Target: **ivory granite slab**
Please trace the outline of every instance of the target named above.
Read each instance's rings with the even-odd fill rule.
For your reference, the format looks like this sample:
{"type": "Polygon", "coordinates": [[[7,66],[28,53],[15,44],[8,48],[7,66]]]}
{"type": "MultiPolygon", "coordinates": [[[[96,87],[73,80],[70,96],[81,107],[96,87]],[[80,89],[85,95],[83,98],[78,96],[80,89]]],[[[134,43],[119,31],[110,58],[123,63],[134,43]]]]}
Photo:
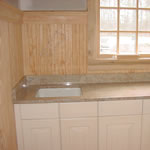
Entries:
{"type": "Polygon", "coordinates": [[[101,83],[97,84],[93,83],[89,84],[73,84],[69,86],[67,86],[63,84],[40,85],[28,85],[28,86],[23,88],[23,87],[17,89],[15,94],[13,97],[13,103],[16,104],[23,104],[42,103],[58,103],[73,102],[77,102],[96,101],[101,101],[120,100],[129,100],[146,99],[150,99],[150,82],[142,82],[140,83],[101,83]],[[81,96],[77,97],[62,97],[44,98],[37,98],[36,96],[36,92],[41,88],[49,88],[51,87],[59,88],[64,87],[80,87],[81,89],[81,96]]]}

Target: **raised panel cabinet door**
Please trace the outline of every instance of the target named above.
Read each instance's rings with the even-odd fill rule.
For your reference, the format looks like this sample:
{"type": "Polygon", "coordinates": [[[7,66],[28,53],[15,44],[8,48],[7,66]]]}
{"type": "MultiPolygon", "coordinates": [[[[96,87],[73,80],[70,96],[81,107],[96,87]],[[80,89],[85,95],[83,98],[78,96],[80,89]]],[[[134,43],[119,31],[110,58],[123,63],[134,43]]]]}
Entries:
{"type": "Polygon", "coordinates": [[[141,116],[121,116],[115,117],[115,116],[113,117],[100,117],[99,120],[99,150],[140,150],[141,140],[141,116]]]}
{"type": "Polygon", "coordinates": [[[150,150],[150,115],[143,115],[142,126],[142,146],[141,150],[150,150]]]}
{"type": "Polygon", "coordinates": [[[52,120],[23,120],[23,128],[24,146],[24,150],[60,150],[60,133],[59,124],[59,120],[53,119],[54,120],[50,119],[52,120]]]}
{"type": "Polygon", "coordinates": [[[62,150],[97,150],[97,118],[90,118],[84,119],[82,118],[78,119],[80,118],[76,119],[65,119],[61,120],[61,126],[62,146],[62,150]]]}

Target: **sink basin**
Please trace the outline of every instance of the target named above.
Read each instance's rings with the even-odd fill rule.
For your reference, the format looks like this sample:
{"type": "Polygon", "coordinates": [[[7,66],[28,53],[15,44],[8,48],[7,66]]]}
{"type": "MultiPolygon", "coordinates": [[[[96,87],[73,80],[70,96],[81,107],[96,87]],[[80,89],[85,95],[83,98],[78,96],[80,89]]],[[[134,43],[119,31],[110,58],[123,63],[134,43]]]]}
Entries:
{"type": "Polygon", "coordinates": [[[72,96],[70,97],[75,96],[80,96],[81,94],[81,89],[79,88],[42,88],[41,90],[40,88],[36,94],[36,97],[67,97],[72,96]]]}

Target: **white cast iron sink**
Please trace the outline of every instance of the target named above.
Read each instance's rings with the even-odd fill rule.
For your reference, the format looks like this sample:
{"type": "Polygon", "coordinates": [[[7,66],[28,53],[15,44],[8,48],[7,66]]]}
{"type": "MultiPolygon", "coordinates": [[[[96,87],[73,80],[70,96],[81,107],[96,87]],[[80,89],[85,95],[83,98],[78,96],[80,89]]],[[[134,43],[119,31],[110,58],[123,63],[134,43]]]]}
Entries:
{"type": "Polygon", "coordinates": [[[40,88],[36,94],[36,97],[67,97],[72,96],[70,97],[75,96],[81,96],[81,89],[79,88],[42,88],[41,90],[40,88]]]}

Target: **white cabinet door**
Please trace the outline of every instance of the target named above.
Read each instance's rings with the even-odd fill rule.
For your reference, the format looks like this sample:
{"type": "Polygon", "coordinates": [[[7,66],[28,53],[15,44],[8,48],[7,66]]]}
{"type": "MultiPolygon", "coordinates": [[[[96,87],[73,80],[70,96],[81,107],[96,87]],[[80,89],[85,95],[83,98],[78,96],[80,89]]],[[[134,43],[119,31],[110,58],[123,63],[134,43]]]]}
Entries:
{"type": "Polygon", "coordinates": [[[115,117],[101,117],[99,120],[99,150],[140,150],[140,146],[141,128],[141,116],[123,116],[117,117],[113,116],[115,117]]]}
{"type": "Polygon", "coordinates": [[[97,150],[97,118],[90,118],[84,119],[82,118],[78,119],[80,118],[76,119],[65,119],[61,120],[61,129],[62,135],[61,133],[62,139],[62,150],[97,150]]]}
{"type": "Polygon", "coordinates": [[[142,128],[142,149],[140,150],[150,150],[150,115],[143,115],[142,128]]]}
{"type": "Polygon", "coordinates": [[[50,119],[52,120],[23,120],[22,125],[23,123],[23,130],[24,146],[24,150],[60,150],[60,139],[59,120],[55,119],[50,119]]]}

